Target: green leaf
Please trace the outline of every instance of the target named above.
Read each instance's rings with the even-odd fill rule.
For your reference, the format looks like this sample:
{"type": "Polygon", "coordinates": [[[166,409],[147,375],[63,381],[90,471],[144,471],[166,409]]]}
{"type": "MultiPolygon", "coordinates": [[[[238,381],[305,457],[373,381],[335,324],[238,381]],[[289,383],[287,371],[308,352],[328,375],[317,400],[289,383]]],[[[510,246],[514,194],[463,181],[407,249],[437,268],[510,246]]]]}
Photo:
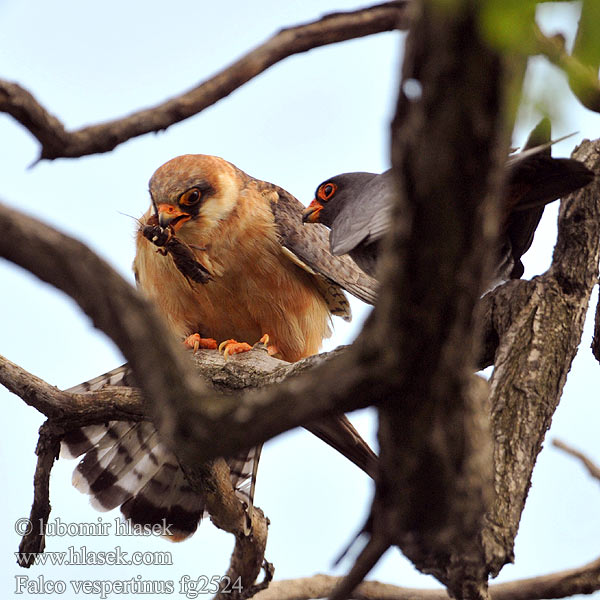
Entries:
{"type": "Polygon", "coordinates": [[[532,0],[483,0],[481,3],[480,22],[485,39],[490,43],[502,51],[525,53],[530,53],[535,45],[534,30],[536,2],[532,0]]]}
{"type": "Polygon", "coordinates": [[[578,31],[573,53],[580,61],[586,65],[594,67],[597,71],[600,65],[600,0],[584,0],[582,10],[578,31]]]}

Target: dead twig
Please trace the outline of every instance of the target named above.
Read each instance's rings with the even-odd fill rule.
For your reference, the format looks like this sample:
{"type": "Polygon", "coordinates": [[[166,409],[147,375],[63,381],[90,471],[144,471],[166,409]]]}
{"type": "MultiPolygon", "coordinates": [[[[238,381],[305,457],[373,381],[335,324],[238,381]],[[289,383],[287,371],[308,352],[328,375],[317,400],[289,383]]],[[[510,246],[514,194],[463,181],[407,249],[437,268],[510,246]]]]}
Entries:
{"type": "Polygon", "coordinates": [[[44,108],[31,93],[16,83],[0,80],[0,110],[9,114],[34,135],[42,146],[40,159],[70,158],[111,151],[120,144],[132,138],[151,132],[161,131],[176,123],[195,115],[228,95],[273,65],[290,56],[322,46],[395,29],[406,29],[410,22],[411,2],[398,0],[351,12],[340,12],[328,15],[316,21],[282,30],[228,67],[199,85],[156,106],[136,112],[126,117],[68,132],[62,122],[44,108]]]}
{"type": "Polygon", "coordinates": [[[570,446],[564,442],[558,439],[552,440],[552,445],[577,458],[587,470],[591,477],[600,481],[600,467],[597,465],[583,453],[570,446]]]}
{"type": "Polygon", "coordinates": [[[41,426],[36,451],[38,458],[34,478],[34,497],[26,532],[23,536],[19,548],[20,557],[17,561],[20,567],[30,568],[35,563],[35,555],[44,551],[45,545],[45,529],[51,510],[49,492],[50,474],[55,461],[58,457],[60,446],[61,432],[47,422],[41,426]]]}

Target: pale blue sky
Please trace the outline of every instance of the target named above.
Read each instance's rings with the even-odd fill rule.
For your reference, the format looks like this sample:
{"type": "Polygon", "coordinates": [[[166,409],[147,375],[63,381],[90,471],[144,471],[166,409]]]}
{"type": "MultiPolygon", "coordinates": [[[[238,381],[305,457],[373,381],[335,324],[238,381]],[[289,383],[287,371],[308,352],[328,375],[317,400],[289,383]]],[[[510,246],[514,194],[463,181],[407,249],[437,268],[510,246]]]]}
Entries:
{"type": "MultiPolygon", "coordinates": [[[[2,173],[0,199],[48,222],[86,242],[131,281],[134,221],[125,214],[137,217],[148,207],[147,181],[158,165],[181,153],[200,153],[221,155],[255,177],[278,183],[307,204],[317,183],[338,172],[357,170],[380,171],[388,167],[388,130],[398,74],[401,34],[389,33],[320,49],[285,60],[205,112],[164,132],[132,140],[109,154],[43,163],[27,170],[40,151],[37,142],[8,116],[0,115],[2,173]]],[[[205,79],[282,27],[304,22],[336,9],[349,9],[361,3],[308,0],[301,2],[260,1],[212,3],[189,0],[103,3],[0,0],[0,77],[20,82],[71,128],[117,117],[156,103],[205,79]]],[[[256,500],[271,520],[267,559],[275,563],[277,580],[322,572],[343,573],[350,565],[348,559],[336,570],[330,564],[363,523],[372,489],[369,481],[360,471],[304,431],[294,431],[267,444],[261,460],[256,500]]],[[[0,500],[3,515],[0,558],[1,588],[9,598],[15,591],[14,575],[68,580],[149,578],[179,581],[180,576],[219,575],[226,571],[233,540],[205,521],[192,539],[178,546],[156,538],[48,537],[47,551],[61,551],[71,546],[99,550],[156,550],[172,552],[174,567],[132,568],[91,566],[19,569],[13,558],[19,539],[13,530],[16,519],[29,515],[37,429],[44,419],[20,400],[0,389],[10,420],[0,440],[1,474],[6,489],[0,500]]],[[[3,324],[0,353],[58,387],[68,387],[121,364],[120,354],[68,298],[7,263],[1,262],[3,324]]],[[[582,564],[598,556],[600,533],[599,490],[577,463],[549,447],[541,454],[516,549],[516,565],[505,568],[501,580],[534,575],[582,564]]],[[[550,434],[571,442],[599,460],[597,383],[598,367],[589,350],[591,320],[550,434]]],[[[51,481],[52,518],[74,523],[96,522],[99,515],[69,483],[74,462],[59,460],[51,481]]],[[[393,549],[370,577],[399,585],[431,587],[436,581],[418,573],[393,549]]],[[[600,137],[600,118],[570,101],[561,104],[562,118],[555,128],[555,136],[575,131],[588,138],[600,137]]],[[[549,210],[526,262],[528,276],[543,270],[550,260],[557,211],[549,210]]],[[[366,309],[355,301],[355,322],[349,327],[336,318],[336,334],[326,348],[350,341],[366,309]]],[[[536,86],[554,85],[555,97],[565,93],[563,77],[544,67],[532,78],[536,86]]],[[[515,143],[520,143],[537,116],[525,110],[515,143]]],[[[562,26],[575,11],[558,3],[552,23],[562,26]]],[[[372,420],[365,412],[354,420],[372,441],[372,420]]],[[[558,145],[554,155],[569,154],[578,137],[558,145]]],[[[113,523],[119,512],[102,514],[104,522],[113,523]]],[[[64,597],[76,597],[69,584],[64,597]]]]}

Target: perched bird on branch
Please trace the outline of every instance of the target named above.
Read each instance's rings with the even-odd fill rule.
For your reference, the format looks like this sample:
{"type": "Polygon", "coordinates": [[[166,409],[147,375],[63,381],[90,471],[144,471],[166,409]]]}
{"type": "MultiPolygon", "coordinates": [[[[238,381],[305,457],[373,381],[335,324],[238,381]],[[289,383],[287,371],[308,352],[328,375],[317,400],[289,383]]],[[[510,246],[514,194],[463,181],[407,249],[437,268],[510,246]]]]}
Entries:
{"type": "MultiPolygon", "coordinates": [[[[551,157],[549,121],[544,120],[535,129],[522,152],[510,157],[506,164],[505,185],[503,199],[504,207],[494,279],[520,278],[525,270],[520,258],[530,248],[545,205],[588,184],[594,177],[593,173],[577,160],[551,157]]],[[[392,203],[396,193],[392,170],[380,174],[357,172],[340,174],[326,180],[317,187],[314,198],[303,214],[303,222],[323,224],[330,228],[330,249],[332,254],[339,256],[348,253],[365,272],[374,277],[382,238],[388,228],[392,203]]]]}
{"type": "MultiPolygon", "coordinates": [[[[328,234],[325,227],[303,228],[301,220],[303,205],[278,186],[253,178],[222,158],[203,155],[185,155],[171,160],[157,170],[150,180],[151,207],[140,221],[134,269],[138,286],[154,301],[173,332],[191,348],[221,348],[229,355],[248,350],[261,341],[272,355],[292,363],[317,352],[324,338],[329,337],[332,314],[350,320],[350,308],[344,289],[366,302],[374,303],[376,282],[362,272],[349,257],[334,257],[327,250],[328,234]]],[[[72,456],[86,455],[75,471],[74,482],[79,489],[92,495],[95,506],[107,510],[117,506],[136,524],[160,523],[163,518],[173,525],[175,539],[182,539],[194,532],[204,509],[203,499],[190,488],[175,457],[161,445],[152,423],[114,423],[87,427],[66,437],[65,450],[72,456]]],[[[377,458],[344,415],[307,425],[308,429],[336,449],[373,477],[377,458]]],[[[248,489],[258,456],[255,449],[230,461],[232,481],[241,498],[251,506],[253,494],[248,489]]],[[[89,384],[95,390],[112,377],[112,384],[127,374],[118,370],[89,384]]]]}
{"type": "MultiPolygon", "coordinates": [[[[139,285],[161,310],[174,333],[183,339],[198,333],[200,345],[210,338],[223,342],[232,337],[253,345],[267,333],[270,352],[283,359],[292,362],[317,352],[324,338],[330,335],[330,315],[351,318],[349,304],[342,287],[367,303],[375,300],[375,282],[367,277],[346,256],[341,260],[327,253],[327,231],[322,229],[311,231],[301,226],[302,204],[284,190],[272,184],[254,179],[223,159],[201,155],[186,155],[171,160],[156,171],[150,182],[150,192],[153,205],[142,219],[143,224],[169,231],[192,250],[196,260],[212,279],[203,285],[191,285],[173,260],[161,255],[152,239],[148,240],[142,228],[138,234],[134,269],[139,285]]],[[[235,342],[230,342],[231,352],[239,350],[235,342]]]]}

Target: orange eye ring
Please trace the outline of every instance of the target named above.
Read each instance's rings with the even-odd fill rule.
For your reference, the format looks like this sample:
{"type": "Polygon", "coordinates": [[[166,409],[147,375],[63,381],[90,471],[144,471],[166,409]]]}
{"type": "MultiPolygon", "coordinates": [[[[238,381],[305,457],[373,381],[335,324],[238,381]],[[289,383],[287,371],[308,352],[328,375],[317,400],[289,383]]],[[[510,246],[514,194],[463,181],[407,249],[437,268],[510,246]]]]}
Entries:
{"type": "Polygon", "coordinates": [[[182,194],[179,199],[179,204],[185,206],[193,206],[197,204],[200,200],[202,196],[201,191],[197,188],[191,188],[182,194]]]}
{"type": "Polygon", "coordinates": [[[320,186],[317,192],[317,195],[320,200],[326,201],[330,199],[335,193],[337,189],[337,185],[332,182],[326,182],[320,186]]]}

